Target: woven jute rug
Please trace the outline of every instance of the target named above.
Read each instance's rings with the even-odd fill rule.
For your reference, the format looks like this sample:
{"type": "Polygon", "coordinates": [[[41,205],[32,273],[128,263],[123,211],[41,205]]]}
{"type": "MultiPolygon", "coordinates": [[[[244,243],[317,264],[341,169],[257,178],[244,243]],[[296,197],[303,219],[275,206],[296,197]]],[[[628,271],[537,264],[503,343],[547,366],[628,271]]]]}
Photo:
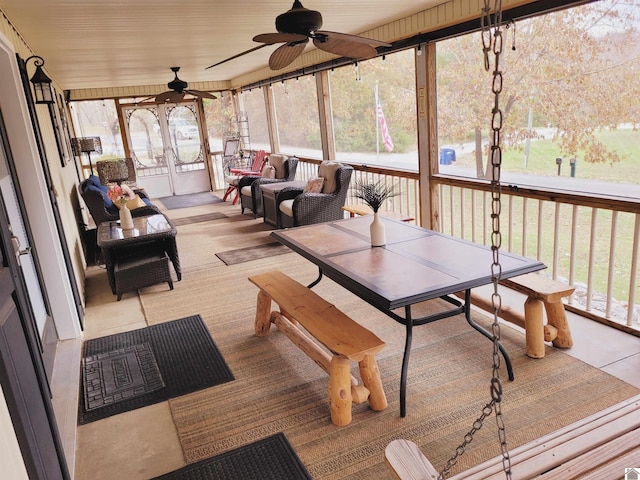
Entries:
{"type": "MultiPolygon", "coordinates": [[[[417,443],[437,469],[443,467],[490,399],[489,385],[492,365],[492,343],[473,329],[459,316],[415,328],[409,369],[406,418],[399,417],[399,382],[405,328],[325,277],[314,290],[384,340],[387,344],[377,357],[389,406],[384,412],[373,412],[366,403],[353,406],[353,423],[342,428],[331,424],[327,395],[328,375],[274,327],[268,337],[254,337],[256,289],[247,279],[248,275],[278,269],[307,285],[317,276],[317,267],[293,253],[227,266],[215,257],[183,262],[183,279],[172,292],[150,288],[140,294],[148,323],[160,322],[199,312],[237,379],[233,382],[170,400],[170,407],[187,463],[196,462],[283,431],[313,479],[372,479],[391,478],[384,463],[384,449],[392,439],[405,438],[417,443]]],[[[550,346],[543,360],[526,358],[524,335],[505,324],[502,328],[502,340],[513,361],[515,382],[508,382],[504,366],[500,370],[504,388],[503,411],[510,449],[551,432],[639,393],[637,389],[550,346]]],[[[269,233],[251,221],[241,225],[232,215],[228,221],[215,222],[217,230],[191,234],[185,242],[213,252],[228,250],[234,239],[246,245],[264,243],[269,233]],[[246,233],[239,239],[238,228],[246,233]]],[[[463,470],[499,454],[495,421],[492,415],[475,437],[451,473],[463,470]]],[[[416,316],[444,308],[440,300],[420,304],[416,316]]],[[[473,315],[479,324],[489,325],[491,320],[478,313],[473,315]]],[[[359,378],[356,367],[352,373],[359,378]]]]}

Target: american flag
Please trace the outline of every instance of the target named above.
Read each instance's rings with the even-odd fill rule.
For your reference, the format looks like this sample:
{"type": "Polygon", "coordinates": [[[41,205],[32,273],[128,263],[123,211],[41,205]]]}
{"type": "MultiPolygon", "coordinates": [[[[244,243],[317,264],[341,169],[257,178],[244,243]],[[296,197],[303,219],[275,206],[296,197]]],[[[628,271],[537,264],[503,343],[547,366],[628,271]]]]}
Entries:
{"type": "Polygon", "coordinates": [[[377,108],[377,116],[379,121],[382,134],[383,143],[387,152],[392,152],[394,148],[394,145],[389,133],[388,129],[382,108],[381,104],[378,101],[377,108]]]}

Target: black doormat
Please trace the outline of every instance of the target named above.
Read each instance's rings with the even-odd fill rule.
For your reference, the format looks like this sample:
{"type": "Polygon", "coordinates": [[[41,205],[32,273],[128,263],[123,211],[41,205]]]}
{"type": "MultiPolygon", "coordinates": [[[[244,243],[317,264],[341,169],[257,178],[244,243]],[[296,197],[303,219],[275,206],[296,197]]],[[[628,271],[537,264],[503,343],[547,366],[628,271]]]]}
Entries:
{"type": "Polygon", "coordinates": [[[312,478],[300,460],[283,433],[279,433],[272,436],[193,464],[188,465],[178,470],[156,477],[151,480],[203,480],[207,479],[228,480],[308,480],[312,478]]]}
{"type": "Polygon", "coordinates": [[[177,226],[216,220],[229,218],[228,216],[222,213],[218,212],[204,214],[174,219],[170,220],[177,226]]]}
{"type": "Polygon", "coordinates": [[[215,255],[227,265],[232,265],[260,259],[292,252],[288,247],[278,242],[273,242],[262,245],[249,247],[217,253],[215,255]]]}
{"type": "Polygon", "coordinates": [[[162,197],[157,200],[161,201],[165,208],[170,210],[174,209],[191,207],[210,204],[219,203],[223,200],[212,193],[208,192],[200,192],[200,193],[162,197]]]}
{"type": "Polygon", "coordinates": [[[89,410],[85,409],[85,382],[81,381],[78,423],[85,424],[114,415],[164,401],[179,396],[234,380],[233,375],[199,315],[195,315],[180,319],[131,331],[89,340],[83,343],[83,359],[147,343],[152,351],[159,371],[164,383],[164,387],[89,410]]]}
{"type": "Polygon", "coordinates": [[[88,411],[106,406],[163,388],[165,385],[158,367],[150,343],[144,343],[84,357],[82,361],[85,409],[88,411]]]}

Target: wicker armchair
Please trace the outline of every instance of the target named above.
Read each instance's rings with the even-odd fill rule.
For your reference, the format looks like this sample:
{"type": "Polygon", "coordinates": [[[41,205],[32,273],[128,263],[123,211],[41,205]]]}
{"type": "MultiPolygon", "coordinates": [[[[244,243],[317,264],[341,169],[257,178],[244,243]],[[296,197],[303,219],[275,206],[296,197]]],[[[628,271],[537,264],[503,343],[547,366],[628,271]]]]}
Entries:
{"type": "MultiPolygon", "coordinates": [[[[80,193],[96,225],[98,225],[103,222],[119,220],[119,211],[116,205],[107,197],[107,188],[102,184],[97,176],[92,175],[80,184],[80,193]]],[[[160,213],[160,210],[150,202],[147,195],[142,191],[137,191],[137,193],[146,205],[142,207],[131,210],[132,217],[136,217],[160,213]]]]}
{"type": "Polygon", "coordinates": [[[269,183],[286,182],[295,180],[296,173],[299,160],[295,157],[290,157],[282,162],[282,178],[270,178],[255,176],[248,176],[242,177],[239,181],[238,190],[240,191],[241,211],[243,215],[246,208],[250,209],[253,213],[254,219],[263,215],[262,204],[262,198],[260,189],[260,185],[269,183]]]}
{"type": "Polygon", "coordinates": [[[345,217],[342,208],[345,203],[353,170],[352,166],[326,161],[319,166],[318,176],[322,177],[328,169],[335,172],[333,181],[326,181],[322,193],[303,193],[303,189],[285,188],[277,195],[276,208],[278,217],[277,221],[279,229],[339,220],[345,217]]]}

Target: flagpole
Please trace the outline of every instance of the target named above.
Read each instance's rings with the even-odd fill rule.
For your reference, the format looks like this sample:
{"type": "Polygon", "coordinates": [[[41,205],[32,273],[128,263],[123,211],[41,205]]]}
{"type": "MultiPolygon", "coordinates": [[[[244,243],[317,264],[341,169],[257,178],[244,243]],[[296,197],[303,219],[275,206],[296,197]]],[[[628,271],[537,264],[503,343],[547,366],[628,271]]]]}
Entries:
{"type": "Polygon", "coordinates": [[[374,120],[375,118],[376,132],[376,158],[378,164],[379,162],[379,130],[378,107],[379,102],[378,91],[378,80],[376,80],[374,91],[375,103],[374,107],[375,111],[374,120]]]}

